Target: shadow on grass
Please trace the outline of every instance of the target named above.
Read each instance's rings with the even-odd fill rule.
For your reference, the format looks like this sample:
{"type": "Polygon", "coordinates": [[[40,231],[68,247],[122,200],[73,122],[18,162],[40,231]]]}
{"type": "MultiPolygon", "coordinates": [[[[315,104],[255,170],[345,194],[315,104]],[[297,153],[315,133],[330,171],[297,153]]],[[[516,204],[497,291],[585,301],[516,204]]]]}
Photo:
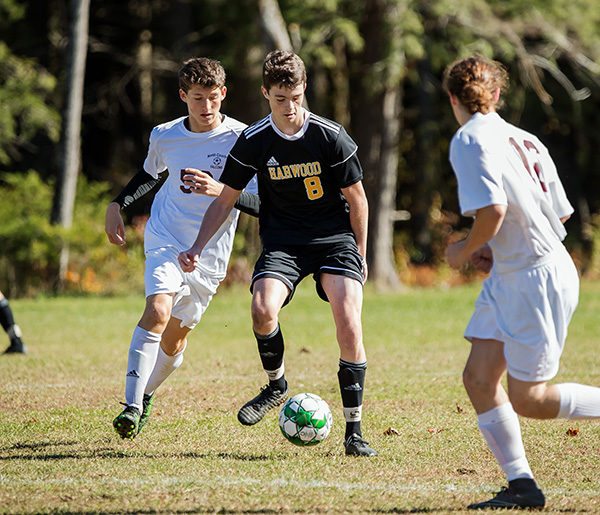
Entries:
{"type": "MultiPolygon", "coordinates": [[[[226,515],[239,514],[243,515],[278,514],[282,510],[265,508],[263,509],[231,510],[224,508],[217,511],[213,509],[203,508],[198,509],[174,510],[162,510],[159,512],[151,509],[132,512],[128,511],[126,515],[157,515],[158,512],[162,515],[202,515],[207,514],[226,515]]],[[[417,508],[413,509],[368,510],[363,513],[397,514],[441,513],[465,512],[464,508],[417,508]]],[[[51,511],[55,515],[123,515],[123,511],[51,511]]],[[[314,514],[325,513],[331,513],[329,509],[305,511],[301,510],[295,511],[286,509],[285,513],[310,513],[314,514]]],[[[586,511],[565,509],[552,512],[559,513],[572,514],[579,513],[587,513],[586,511]]],[[[16,513],[12,515],[30,515],[29,512],[20,514],[16,513]]]]}
{"type": "Polygon", "coordinates": [[[249,462],[266,462],[276,459],[281,459],[289,456],[289,453],[265,454],[258,454],[238,452],[213,452],[209,451],[204,453],[195,452],[171,453],[155,453],[141,452],[137,450],[120,450],[112,448],[85,450],[80,450],[73,452],[38,452],[51,447],[62,447],[82,444],[76,441],[58,442],[19,443],[6,447],[0,447],[0,461],[47,461],[54,460],[102,458],[107,459],[120,459],[124,458],[137,459],[207,459],[212,460],[216,459],[249,462]]]}
{"type": "MultiPolygon", "coordinates": [[[[157,512],[161,515],[202,515],[206,514],[219,515],[229,515],[238,514],[243,515],[278,514],[283,512],[278,509],[272,509],[266,508],[262,509],[234,510],[223,508],[216,511],[214,509],[202,508],[197,509],[175,510],[162,510],[159,512],[155,510],[143,510],[132,512],[128,511],[126,515],[157,515],[157,512]]],[[[122,511],[62,511],[52,511],[53,515],[124,515],[122,511]]],[[[399,510],[379,511],[368,511],[363,513],[381,513],[400,514],[423,513],[440,513],[439,509],[430,509],[399,510]]],[[[302,513],[307,514],[332,513],[329,509],[304,511],[303,509],[298,511],[286,509],[284,513],[302,513]]],[[[445,509],[444,512],[460,511],[462,510],[445,509]]],[[[29,515],[29,513],[13,514],[16,515],[29,515]]]]}
{"type": "MultiPolygon", "coordinates": [[[[216,515],[221,514],[225,515],[232,514],[274,514],[281,513],[281,510],[271,509],[241,510],[235,510],[221,509],[217,511],[211,509],[199,508],[201,509],[177,510],[162,510],[158,511],[150,509],[149,510],[127,511],[125,515],[156,515],[160,513],[160,515],[196,515],[211,514],[216,515]]],[[[116,511],[52,511],[52,515],[124,515],[124,512],[120,510],[116,511]]],[[[30,515],[30,512],[14,513],[13,515],[30,515]]],[[[325,511],[321,512],[318,511],[310,513],[325,513],[325,511]]]]}

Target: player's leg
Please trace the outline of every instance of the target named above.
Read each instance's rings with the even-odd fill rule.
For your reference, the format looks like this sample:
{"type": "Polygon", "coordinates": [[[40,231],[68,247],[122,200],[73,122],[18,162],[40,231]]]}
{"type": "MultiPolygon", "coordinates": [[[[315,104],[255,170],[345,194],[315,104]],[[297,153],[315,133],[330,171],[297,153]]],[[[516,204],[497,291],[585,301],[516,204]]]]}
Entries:
{"type": "Polygon", "coordinates": [[[133,439],[139,431],[139,423],[144,407],[144,394],[148,381],[156,363],[163,331],[164,331],[170,318],[173,300],[173,294],[161,294],[148,295],[144,312],[133,333],[128,354],[127,371],[125,391],[126,407],[113,421],[114,428],[121,437],[133,439]]]}
{"type": "Polygon", "coordinates": [[[154,399],[155,392],[159,386],[163,384],[172,373],[180,367],[183,362],[183,354],[187,344],[187,336],[191,330],[187,327],[181,327],[181,320],[171,317],[164,332],[163,333],[155,364],[147,383],[143,397],[142,413],[139,420],[138,429],[138,434],[146,425],[150,417],[154,399]]]}
{"type": "Polygon", "coordinates": [[[472,349],[463,373],[463,383],[478,416],[478,425],[487,443],[507,477],[509,486],[492,499],[481,503],[472,504],[468,508],[475,509],[510,507],[544,506],[545,500],[543,494],[535,482],[526,457],[518,418],[500,381],[506,369],[504,353],[504,345],[501,341],[472,338],[472,349]]]}
{"type": "Polygon", "coordinates": [[[270,382],[262,389],[261,393],[243,406],[238,413],[238,420],[245,425],[253,425],[260,421],[269,410],[281,404],[287,398],[288,388],[284,373],[284,341],[277,316],[290,294],[290,289],[285,283],[278,279],[271,277],[265,277],[254,281],[252,288],[253,293],[251,309],[253,328],[257,343],[262,366],[270,382]]]}
{"type": "Polygon", "coordinates": [[[12,310],[8,301],[0,291],[0,324],[6,332],[10,340],[10,346],[3,352],[9,354],[19,353],[22,354],[26,354],[27,349],[22,339],[22,333],[20,327],[15,322],[12,310]]]}
{"type": "Polygon", "coordinates": [[[363,396],[367,363],[366,353],[364,349],[361,318],[363,294],[363,287],[360,281],[346,276],[321,273],[319,277],[319,281],[330,303],[336,328],[336,335],[340,350],[340,356],[338,378],[346,424],[345,437],[345,446],[346,454],[361,456],[374,456],[378,453],[373,449],[362,439],[361,424],[363,396]]]}
{"type": "Polygon", "coordinates": [[[600,388],[583,384],[571,383],[565,383],[549,385],[544,381],[540,382],[529,382],[518,380],[509,374],[508,381],[509,395],[517,413],[524,417],[540,419],[550,419],[554,418],[567,419],[593,419],[600,418],[600,388]]]}
{"type": "MultiPolygon", "coordinates": [[[[523,416],[541,419],[557,418],[578,419],[591,419],[600,417],[600,388],[581,384],[571,383],[548,385],[546,381],[550,380],[557,373],[571,318],[577,306],[579,291],[579,280],[577,272],[570,257],[564,252],[555,257],[556,263],[537,268],[530,274],[535,282],[527,289],[539,292],[539,298],[534,298],[533,306],[527,311],[528,306],[520,308],[530,320],[533,314],[538,324],[539,343],[527,354],[533,354],[534,362],[527,368],[536,372],[526,377],[520,376],[520,369],[509,370],[508,383],[510,397],[517,413],[523,416]]],[[[519,347],[515,346],[516,361],[523,355],[519,354],[519,347]]]]}
{"type": "Polygon", "coordinates": [[[191,329],[187,327],[181,327],[181,320],[171,317],[164,332],[163,333],[156,363],[146,386],[145,395],[152,395],[165,380],[180,366],[183,361],[183,356],[187,343],[187,335],[190,333],[191,329]]]}

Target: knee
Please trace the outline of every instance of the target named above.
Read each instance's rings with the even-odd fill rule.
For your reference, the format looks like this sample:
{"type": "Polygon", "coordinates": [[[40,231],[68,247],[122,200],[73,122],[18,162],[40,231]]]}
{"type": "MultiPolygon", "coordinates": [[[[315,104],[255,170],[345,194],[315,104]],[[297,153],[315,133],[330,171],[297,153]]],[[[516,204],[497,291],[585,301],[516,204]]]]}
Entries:
{"type": "Polygon", "coordinates": [[[463,370],[463,384],[467,392],[471,394],[476,392],[481,393],[488,393],[493,395],[497,387],[497,383],[491,379],[489,375],[468,367],[463,370]]]}
{"type": "Polygon", "coordinates": [[[266,303],[262,302],[253,302],[251,310],[251,313],[254,330],[260,334],[267,334],[275,330],[277,323],[277,311],[266,303]]]}
{"type": "Polygon", "coordinates": [[[341,348],[355,349],[363,346],[362,331],[360,324],[353,323],[350,321],[346,321],[346,323],[339,324],[336,328],[338,341],[341,348]]]}
{"type": "Polygon", "coordinates": [[[145,310],[144,315],[144,319],[152,325],[166,326],[170,318],[171,314],[171,307],[168,303],[164,302],[158,302],[154,301],[148,303],[145,310]]]}

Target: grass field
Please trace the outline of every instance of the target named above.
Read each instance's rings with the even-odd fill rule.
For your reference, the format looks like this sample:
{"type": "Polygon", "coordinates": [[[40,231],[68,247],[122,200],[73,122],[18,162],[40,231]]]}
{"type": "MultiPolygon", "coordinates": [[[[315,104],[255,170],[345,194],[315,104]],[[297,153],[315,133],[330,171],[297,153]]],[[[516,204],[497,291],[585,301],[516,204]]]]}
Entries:
{"type": "MultiPolygon", "coordinates": [[[[461,384],[461,372],[469,349],[461,336],[478,291],[478,285],[441,290],[416,290],[397,295],[379,295],[366,291],[363,320],[369,362],[363,416],[363,435],[379,453],[378,458],[353,458],[343,455],[343,419],[337,381],[338,351],[329,307],[315,296],[312,281],[307,279],[280,318],[287,346],[286,364],[291,393],[312,392],[324,398],[332,408],[334,423],[330,436],[316,448],[294,447],[280,435],[275,411],[255,427],[242,427],[236,420],[237,409],[265,383],[250,325],[248,291],[241,287],[221,291],[190,338],[184,364],[157,393],[152,420],[135,441],[123,441],[112,431],[111,420],[121,409],[129,338],[143,308],[142,298],[65,298],[12,301],[13,310],[25,333],[30,352],[27,356],[0,356],[0,514],[160,514],[383,513],[464,513],[466,504],[485,499],[505,481],[476,426],[476,417],[461,384]]],[[[594,421],[521,421],[530,463],[547,495],[547,513],[600,513],[600,425],[594,421]],[[570,427],[580,430],[576,436],[566,435],[570,427]]],[[[600,385],[600,332],[598,326],[600,283],[584,283],[580,304],[572,325],[558,381],[579,381],[600,385]]]]}

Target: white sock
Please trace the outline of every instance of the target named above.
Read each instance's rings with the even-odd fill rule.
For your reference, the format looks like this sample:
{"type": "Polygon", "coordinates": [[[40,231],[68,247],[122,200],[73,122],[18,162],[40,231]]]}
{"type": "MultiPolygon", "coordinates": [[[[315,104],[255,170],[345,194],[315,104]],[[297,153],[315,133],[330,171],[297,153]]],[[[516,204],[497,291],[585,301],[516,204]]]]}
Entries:
{"type": "Polygon", "coordinates": [[[182,364],[185,347],[180,352],[172,356],[166,354],[162,348],[159,348],[157,359],[151,374],[144,393],[149,395],[156,391],[157,388],[182,364]]]}
{"type": "Polygon", "coordinates": [[[556,418],[563,419],[591,419],[600,418],[600,388],[574,383],[564,383],[555,385],[559,389],[560,397],[560,407],[559,412],[556,418]]]}
{"type": "Polygon", "coordinates": [[[521,435],[519,419],[510,403],[506,403],[478,416],[478,425],[485,439],[509,481],[521,478],[534,478],[526,457],[521,435]]]}
{"type": "Polygon", "coordinates": [[[148,380],[155,365],[158,351],[160,347],[161,335],[147,331],[136,325],[131,341],[128,358],[126,383],[125,390],[125,396],[127,405],[136,407],[142,411],[143,396],[148,380]]]}

